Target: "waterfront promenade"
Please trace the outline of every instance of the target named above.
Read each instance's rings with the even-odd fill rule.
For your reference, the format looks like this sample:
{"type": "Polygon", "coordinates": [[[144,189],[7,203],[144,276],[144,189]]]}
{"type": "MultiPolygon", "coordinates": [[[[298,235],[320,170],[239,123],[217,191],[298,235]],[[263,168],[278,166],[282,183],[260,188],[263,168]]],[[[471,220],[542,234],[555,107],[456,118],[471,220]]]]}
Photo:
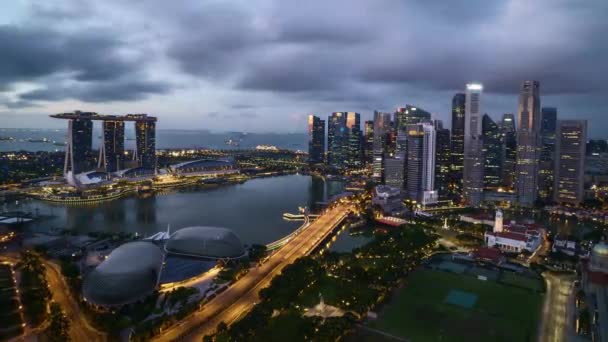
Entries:
{"type": "Polygon", "coordinates": [[[217,326],[221,321],[230,325],[247,313],[259,300],[259,291],[268,286],[274,277],[280,274],[283,269],[297,259],[310,253],[333,232],[336,227],[344,220],[352,209],[349,204],[339,204],[324,213],[307,228],[290,240],[261,266],[251,269],[248,273],[226,290],[210,301],[204,304],[202,309],[190,315],[174,326],[164,331],[153,340],[158,341],[171,341],[176,340],[199,341],[203,336],[214,333],[217,326]]]}

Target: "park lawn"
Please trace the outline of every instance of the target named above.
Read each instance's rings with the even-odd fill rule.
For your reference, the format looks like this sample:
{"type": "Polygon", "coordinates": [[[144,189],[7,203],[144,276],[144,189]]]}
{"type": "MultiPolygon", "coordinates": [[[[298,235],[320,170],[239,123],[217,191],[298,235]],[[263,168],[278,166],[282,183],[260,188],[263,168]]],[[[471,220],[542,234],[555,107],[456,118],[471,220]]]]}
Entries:
{"type": "Polygon", "coordinates": [[[500,282],[510,285],[517,286],[539,292],[542,291],[543,286],[541,280],[542,279],[529,277],[512,272],[504,271],[500,278],[500,282]]]}
{"type": "Polygon", "coordinates": [[[422,269],[411,274],[405,288],[400,291],[380,314],[379,320],[370,322],[370,326],[415,342],[420,341],[532,341],[536,339],[537,326],[543,297],[538,293],[490,281],[482,281],[470,276],[438,271],[422,269]],[[478,296],[475,304],[470,310],[444,303],[445,298],[452,289],[468,292],[478,296]]]}

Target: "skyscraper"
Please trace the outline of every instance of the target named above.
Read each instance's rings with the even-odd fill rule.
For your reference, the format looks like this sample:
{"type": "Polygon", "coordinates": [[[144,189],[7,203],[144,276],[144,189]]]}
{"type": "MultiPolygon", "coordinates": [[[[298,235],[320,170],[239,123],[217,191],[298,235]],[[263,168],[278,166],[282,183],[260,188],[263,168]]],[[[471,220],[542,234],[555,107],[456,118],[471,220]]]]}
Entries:
{"type": "Polygon", "coordinates": [[[308,117],[308,134],[309,140],[308,144],[309,154],[309,162],[313,164],[323,163],[324,159],[325,145],[325,121],[314,115],[310,114],[308,117]]]}
{"type": "Polygon", "coordinates": [[[541,117],[540,106],[539,81],[524,81],[522,84],[519,100],[517,122],[517,157],[515,187],[519,204],[525,206],[530,206],[534,204],[537,198],[538,184],[538,162],[540,150],[540,135],[541,117]]]}
{"type": "Polygon", "coordinates": [[[502,174],[501,165],[501,159],[503,150],[503,146],[501,142],[501,133],[499,128],[488,114],[484,114],[482,120],[483,142],[484,170],[484,190],[493,191],[497,190],[500,187],[502,174]]]}
{"type": "Polygon", "coordinates": [[[516,139],[515,118],[513,114],[507,113],[503,115],[500,127],[501,133],[501,137],[503,149],[501,157],[501,163],[502,177],[501,186],[507,190],[510,191],[514,189],[515,170],[517,147],[516,139]]]}
{"type": "Polygon", "coordinates": [[[541,148],[539,162],[538,194],[540,199],[544,201],[553,200],[554,171],[555,167],[554,165],[555,155],[556,133],[557,109],[553,107],[543,107],[541,110],[541,125],[540,130],[541,148]]]}
{"type": "Polygon", "coordinates": [[[384,162],[386,147],[387,135],[390,131],[391,121],[390,114],[376,111],[374,113],[373,147],[373,170],[372,177],[380,182],[383,178],[384,162]]]}
{"type": "Polygon", "coordinates": [[[131,117],[137,117],[141,119],[135,122],[136,146],[137,161],[140,167],[150,170],[156,170],[155,138],[155,129],[156,119],[152,120],[145,114],[132,114],[131,117]]]}
{"type": "Polygon", "coordinates": [[[69,120],[68,125],[68,132],[66,150],[66,154],[64,164],[64,174],[67,178],[69,174],[73,175],[92,170],[94,166],[92,147],[93,121],[90,119],[97,113],[92,113],[76,111],[75,114],[79,117],[69,120]]]}
{"type": "Polygon", "coordinates": [[[360,124],[360,114],[353,112],[346,112],[346,126],[348,138],[346,166],[350,168],[360,168],[362,165],[362,160],[363,156],[362,149],[363,145],[362,140],[362,134],[360,124]]]}
{"type": "Polygon", "coordinates": [[[431,122],[431,114],[428,112],[422,109],[408,104],[404,107],[398,108],[394,115],[395,117],[395,126],[397,131],[405,131],[408,125],[416,124],[424,122],[431,122]]]}
{"type": "Polygon", "coordinates": [[[364,161],[365,165],[372,165],[373,161],[373,152],[374,130],[374,124],[373,120],[369,120],[364,122],[364,161]]]}
{"type": "Polygon", "coordinates": [[[435,176],[435,187],[438,193],[439,199],[447,199],[449,194],[451,159],[450,132],[448,128],[443,128],[443,123],[439,120],[435,120],[434,122],[436,133],[436,149],[435,176]]]}
{"type": "Polygon", "coordinates": [[[338,168],[343,168],[347,166],[347,161],[349,154],[349,137],[348,130],[346,126],[347,122],[347,112],[333,112],[328,119],[328,164],[333,167],[338,168]]]}
{"type": "Polygon", "coordinates": [[[405,161],[403,155],[399,155],[392,158],[385,158],[385,185],[397,188],[402,189],[404,188],[405,180],[405,161]]]}
{"type": "Polygon", "coordinates": [[[464,202],[472,206],[476,206],[480,204],[482,200],[483,190],[483,170],[484,172],[482,122],[481,111],[481,97],[483,86],[478,83],[470,83],[466,85],[465,122],[464,149],[463,189],[464,202]]]}
{"type": "Polygon", "coordinates": [[[111,121],[107,120],[103,121],[102,128],[103,132],[102,136],[103,140],[100,149],[100,155],[98,165],[99,168],[103,168],[107,172],[115,172],[124,168],[124,135],[125,125],[124,121],[111,121]]]}
{"type": "Polygon", "coordinates": [[[450,186],[453,198],[457,198],[460,197],[462,189],[462,182],[464,163],[464,142],[465,120],[465,109],[466,95],[463,93],[456,93],[452,100],[452,120],[451,143],[451,165],[450,186]]]}
{"type": "Polygon", "coordinates": [[[437,202],[437,192],[434,185],[435,177],[435,144],[436,140],[435,129],[433,125],[429,123],[421,123],[414,125],[410,125],[406,127],[407,135],[407,176],[406,194],[409,199],[414,200],[425,205],[437,202]]]}
{"type": "Polygon", "coordinates": [[[557,130],[556,149],[557,161],[555,167],[554,201],[559,203],[578,204],[582,202],[584,193],[584,187],[585,152],[586,142],[587,124],[586,120],[559,120],[557,123],[557,130]]]}

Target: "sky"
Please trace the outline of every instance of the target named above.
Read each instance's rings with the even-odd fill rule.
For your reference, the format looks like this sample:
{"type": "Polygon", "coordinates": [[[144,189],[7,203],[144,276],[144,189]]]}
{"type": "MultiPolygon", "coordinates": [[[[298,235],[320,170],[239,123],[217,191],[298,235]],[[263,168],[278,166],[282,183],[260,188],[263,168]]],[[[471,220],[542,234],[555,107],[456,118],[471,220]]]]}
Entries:
{"type": "Polygon", "coordinates": [[[208,129],[214,131],[281,132],[305,132],[307,113],[325,117],[335,111],[356,111],[369,120],[374,110],[391,111],[408,103],[424,109],[450,125],[451,97],[473,80],[484,83],[482,110],[495,118],[516,112],[520,83],[528,78],[540,81],[541,105],[557,107],[559,119],[588,119],[590,136],[608,138],[608,19],[608,1],[522,0],[489,1],[485,0],[329,0],[244,0],[177,0],[32,1],[14,0],[0,4],[0,127],[56,128],[65,126],[65,122],[48,118],[49,114],[82,110],[109,114],[146,113],[157,116],[160,129],[208,129]]]}

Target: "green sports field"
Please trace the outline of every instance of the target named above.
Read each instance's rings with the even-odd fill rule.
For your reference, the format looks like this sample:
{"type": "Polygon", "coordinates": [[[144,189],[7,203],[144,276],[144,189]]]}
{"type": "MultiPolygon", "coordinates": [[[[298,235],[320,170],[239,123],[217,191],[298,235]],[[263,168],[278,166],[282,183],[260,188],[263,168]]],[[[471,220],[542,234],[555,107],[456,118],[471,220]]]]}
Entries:
{"type": "Polygon", "coordinates": [[[482,281],[472,276],[432,270],[422,269],[411,274],[405,287],[383,310],[376,321],[372,321],[369,326],[414,341],[535,341],[542,302],[542,295],[536,292],[503,284],[493,281],[482,281]],[[472,306],[452,304],[455,297],[469,297],[469,302],[473,302],[472,306]]]}

